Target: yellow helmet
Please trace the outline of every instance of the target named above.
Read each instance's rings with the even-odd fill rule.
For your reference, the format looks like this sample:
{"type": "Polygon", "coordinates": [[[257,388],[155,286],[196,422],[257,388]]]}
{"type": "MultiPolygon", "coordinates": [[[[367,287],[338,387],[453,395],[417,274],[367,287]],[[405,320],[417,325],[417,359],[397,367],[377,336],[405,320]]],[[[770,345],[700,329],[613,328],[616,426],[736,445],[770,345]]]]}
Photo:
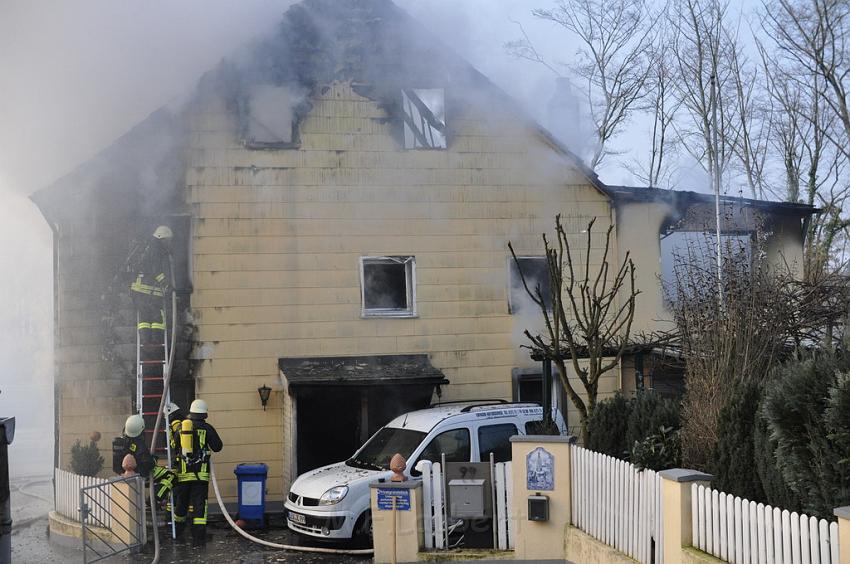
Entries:
{"type": "Polygon", "coordinates": [[[145,423],[143,417],[137,413],[128,417],[125,423],[124,430],[124,434],[128,437],[135,438],[142,434],[145,428],[145,423]]]}
{"type": "Polygon", "coordinates": [[[160,240],[165,239],[171,239],[173,236],[172,230],[167,226],[161,225],[156,228],[153,234],[153,237],[160,240]]]}

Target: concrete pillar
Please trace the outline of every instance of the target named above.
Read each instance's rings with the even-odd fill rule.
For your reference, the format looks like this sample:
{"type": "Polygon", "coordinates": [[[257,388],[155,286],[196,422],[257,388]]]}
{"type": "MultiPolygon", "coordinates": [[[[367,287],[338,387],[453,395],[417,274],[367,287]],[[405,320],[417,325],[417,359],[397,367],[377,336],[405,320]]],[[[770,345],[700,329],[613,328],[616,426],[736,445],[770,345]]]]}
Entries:
{"type": "Polygon", "coordinates": [[[839,536],[839,557],[838,564],[850,564],[850,506],[844,506],[834,510],[834,514],[838,518],[839,536]]]}
{"type": "Polygon", "coordinates": [[[571,455],[570,444],[574,441],[574,437],[525,435],[511,437],[512,453],[513,506],[511,510],[511,517],[516,525],[515,532],[515,560],[564,560],[566,553],[564,542],[567,530],[571,521],[571,455]],[[547,521],[529,521],[528,498],[537,494],[548,497],[549,514],[547,521]],[[539,466],[541,460],[549,460],[550,456],[553,466],[551,488],[539,487],[547,481],[539,466]],[[529,464],[532,470],[529,474],[529,464]]]}
{"type": "Polygon", "coordinates": [[[370,484],[371,492],[371,506],[374,548],[374,564],[404,562],[418,562],[418,554],[424,547],[423,513],[422,502],[422,481],[406,481],[404,482],[374,482],[370,484]],[[392,497],[396,497],[396,511],[392,510],[392,497]]]}
{"type": "Polygon", "coordinates": [[[145,508],[144,497],[146,491],[141,480],[117,482],[111,485],[109,494],[112,507],[110,512],[112,521],[111,530],[114,536],[122,542],[129,545],[139,543],[146,544],[145,508]]]}
{"type": "Polygon", "coordinates": [[[685,469],[671,469],[661,471],[661,492],[663,539],[663,560],[665,564],[680,564],[683,560],[683,547],[692,546],[692,504],[691,487],[693,483],[708,486],[713,476],[698,471],[685,469]]]}

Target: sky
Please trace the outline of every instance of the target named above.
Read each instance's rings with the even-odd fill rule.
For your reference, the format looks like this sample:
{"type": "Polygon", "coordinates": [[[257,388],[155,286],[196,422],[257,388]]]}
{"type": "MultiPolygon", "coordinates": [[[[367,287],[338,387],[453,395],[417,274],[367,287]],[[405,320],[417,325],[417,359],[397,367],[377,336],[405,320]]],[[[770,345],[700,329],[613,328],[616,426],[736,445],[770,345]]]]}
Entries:
{"type": "MultiPolygon", "coordinates": [[[[269,33],[291,2],[287,0],[148,0],[139,3],[126,0],[0,0],[0,155],[0,235],[7,244],[0,247],[0,307],[13,314],[11,330],[0,332],[0,416],[18,415],[19,440],[12,447],[13,473],[50,473],[52,459],[33,462],[31,454],[46,439],[52,447],[52,234],[27,196],[73,170],[106,147],[156,109],[187,96],[201,74],[248,42],[269,33]]],[[[549,4],[550,0],[397,0],[398,4],[426,25],[438,40],[448,45],[519,101],[533,117],[547,125],[547,103],[554,89],[553,72],[507,55],[502,45],[520,36],[516,22],[520,22],[547,58],[556,62],[569,62],[577,50],[560,28],[532,17],[529,10],[549,4]]],[[[634,181],[623,168],[612,167],[600,170],[603,181],[620,184],[634,181]]],[[[617,144],[623,149],[640,142],[643,134],[639,122],[617,144]]]]}

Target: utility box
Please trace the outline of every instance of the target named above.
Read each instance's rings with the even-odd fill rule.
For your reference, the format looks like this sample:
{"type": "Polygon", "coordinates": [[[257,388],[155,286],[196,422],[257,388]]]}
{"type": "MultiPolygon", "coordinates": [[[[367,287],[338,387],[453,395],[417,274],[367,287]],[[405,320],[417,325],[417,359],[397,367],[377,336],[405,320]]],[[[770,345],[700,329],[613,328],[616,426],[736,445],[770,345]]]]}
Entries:
{"type": "Polygon", "coordinates": [[[485,508],[485,479],[454,479],[449,482],[450,517],[460,519],[476,519],[486,517],[485,508]]]}
{"type": "Polygon", "coordinates": [[[544,522],[549,520],[549,500],[548,496],[542,495],[533,495],[528,497],[528,520],[531,521],[544,522]]]}
{"type": "Polygon", "coordinates": [[[247,525],[254,527],[263,527],[265,523],[265,495],[268,466],[263,463],[255,463],[251,464],[243,463],[236,466],[233,473],[237,475],[238,489],[238,512],[239,518],[245,521],[247,525]]]}

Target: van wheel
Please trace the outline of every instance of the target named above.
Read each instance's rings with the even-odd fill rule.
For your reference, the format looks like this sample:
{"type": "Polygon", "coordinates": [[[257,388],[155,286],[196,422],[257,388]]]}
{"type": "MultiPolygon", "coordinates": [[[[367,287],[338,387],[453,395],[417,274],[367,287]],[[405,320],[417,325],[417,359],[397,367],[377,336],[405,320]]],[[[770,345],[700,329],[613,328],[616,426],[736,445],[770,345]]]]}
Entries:
{"type": "Polygon", "coordinates": [[[353,541],[358,548],[373,548],[372,522],[371,511],[367,510],[358,518],[353,531],[353,541]]]}

